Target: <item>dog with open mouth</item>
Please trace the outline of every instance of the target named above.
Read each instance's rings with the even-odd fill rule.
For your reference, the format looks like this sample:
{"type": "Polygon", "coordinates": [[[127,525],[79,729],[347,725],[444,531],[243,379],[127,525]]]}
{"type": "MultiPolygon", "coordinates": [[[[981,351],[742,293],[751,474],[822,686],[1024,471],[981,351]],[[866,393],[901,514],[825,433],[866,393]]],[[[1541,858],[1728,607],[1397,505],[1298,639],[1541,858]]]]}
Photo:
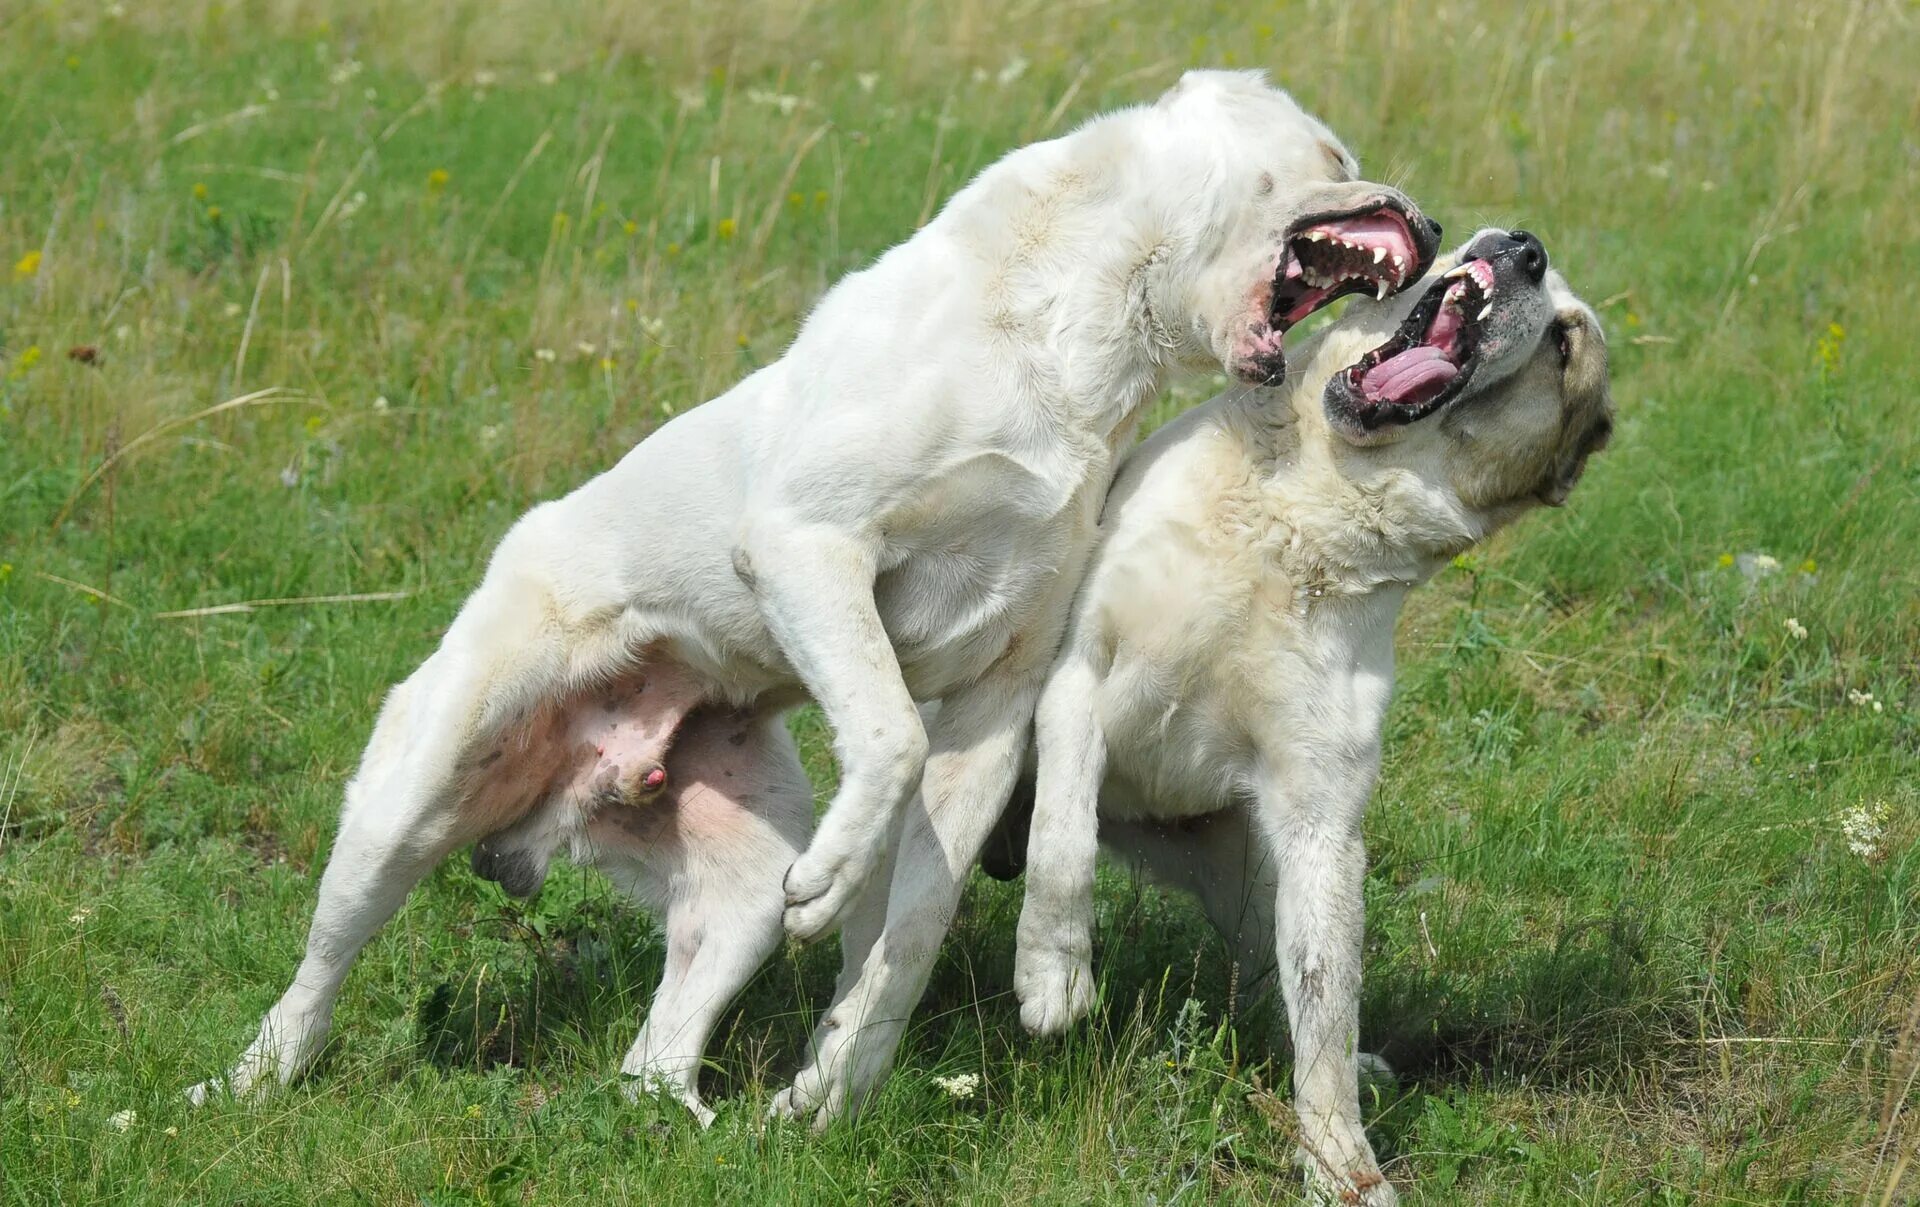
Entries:
{"type": "Polygon", "coordinates": [[[978,848],[1008,796],[1109,483],[1144,409],[1175,369],[1227,370],[1247,382],[1280,379],[1285,329],[1343,292],[1391,293],[1426,272],[1440,234],[1398,190],[1366,181],[1332,132],[1256,73],[1192,72],[1156,102],[1097,117],[1070,134],[1014,151],[981,172],[917,233],[826,292],[782,357],[652,433],[607,472],[517,522],[434,652],[387,697],[346,797],[301,965],[235,1065],[191,1092],[246,1094],[300,1074],[319,1052],[355,955],[440,860],[471,845],[473,870],[518,895],[538,891],[557,853],[597,866],[665,917],[667,962],[645,1024],[622,1065],[629,1090],[664,1089],[707,1118],[696,1087],[706,1040],[727,1005],[785,933],[810,940],[842,924],[844,972],[802,1069],[775,1109],[823,1124],[854,1109],[885,1073],[978,848]],[[835,731],[839,786],[812,839],[812,795],[782,715],[811,696],[835,731]]]}
{"type": "MultiPolygon", "coordinates": [[[[1092,872],[1100,843],[1160,881],[1195,893],[1250,975],[1276,974],[1290,1020],[1301,1161],[1314,1186],[1345,1202],[1394,1202],[1363,1131],[1356,1086],[1364,860],[1360,821],[1379,769],[1382,725],[1393,681],[1393,627],[1407,593],[1455,556],[1530,509],[1564,503],[1590,455],[1606,444],[1612,424],[1604,339],[1594,313],[1570,291],[1533,235],[1489,229],[1466,243],[1422,284],[1387,303],[1359,302],[1296,355],[1302,366],[1272,389],[1237,389],[1179,418],[1132,452],[1118,475],[1065,641],[1040,702],[1015,982],[1025,1025],[1042,1034],[1060,1032],[1091,1006],[1092,872]]],[[[1023,808],[1017,797],[1006,823],[1017,832],[1023,808]]]]}

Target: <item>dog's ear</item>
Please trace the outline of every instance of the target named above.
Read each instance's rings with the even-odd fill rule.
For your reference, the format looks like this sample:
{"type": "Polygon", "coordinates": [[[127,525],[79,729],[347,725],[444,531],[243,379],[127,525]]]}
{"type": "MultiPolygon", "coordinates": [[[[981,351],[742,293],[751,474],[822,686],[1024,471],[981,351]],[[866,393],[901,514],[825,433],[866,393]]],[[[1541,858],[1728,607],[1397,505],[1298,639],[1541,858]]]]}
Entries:
{"type": "Polygon", "coordinates": [[[1564,434],[1562,446],[1534,497],[1541,503],[1555,508],[1564,505],[1582,474],[1589,457],[1604,448],[1611,438],[1613,427],[1606,348],[1603,337],[1591,316],[1582,310],[1562,314],[1555,324],[1561,349],[1564,434]]]}

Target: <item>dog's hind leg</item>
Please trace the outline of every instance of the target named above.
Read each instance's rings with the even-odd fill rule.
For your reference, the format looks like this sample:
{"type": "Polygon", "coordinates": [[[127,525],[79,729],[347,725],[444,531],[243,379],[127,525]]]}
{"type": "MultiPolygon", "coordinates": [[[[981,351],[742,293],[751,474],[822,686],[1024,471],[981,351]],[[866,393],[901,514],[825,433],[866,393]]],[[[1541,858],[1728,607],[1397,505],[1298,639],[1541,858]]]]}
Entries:
{"type": "Polygon", "coordinates": [[[470,834],[464,833],[457,812],[457,769],[462,735],[475,703],[452,655],[442,649],[391,694],[380,715],[361,766],[347,788],[341,824],[322,878],[304,957],[290,986],[261,1022],[257,1035],[225,1079],[196,1085],[188,1094],[197,1103],[222,1087],[237,1097],[294,1078],[316,1058],[329,1030],[334,999],[361,945],[394,913],[421,878],[470,834]]]}
{"type": "Polygon", "coordinates": [[[588,834],[600,866],[642,900],[664,906],[667,959],[646,1020],[622,1065],[629,1095],[666,1091],[681,1101],[705,1124],[714,1116],[699,1098],[697,1080],[711,1033],[730,1003],[782,939],[783,873],[806,843],[812,822],[812,791],[791,738],[777,712],[755,715],[713,710],[691,715],[666,761],[671,789],[651,805],[607,808],[596,814],[588,834]]]}

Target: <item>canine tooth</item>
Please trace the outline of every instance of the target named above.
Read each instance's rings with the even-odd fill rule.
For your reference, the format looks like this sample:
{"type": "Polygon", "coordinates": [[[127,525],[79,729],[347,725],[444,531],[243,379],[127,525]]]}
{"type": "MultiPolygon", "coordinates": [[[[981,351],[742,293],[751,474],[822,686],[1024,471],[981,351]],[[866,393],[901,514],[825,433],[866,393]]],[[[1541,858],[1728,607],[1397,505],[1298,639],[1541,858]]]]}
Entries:
{"type": "Polygon", "coordinates": [[[1453,280],[1470,274],[1470,265],[1464,263],[1444,274],[1442,280],[1453,280]]]}
{"type": "Polygon", "coordinates": [[[1475,322],[1483,321],[1490,315],[1492,308],[1490,301],[1475,317],[1475,322]]]}
{"type": "MultiPolygon", "coordinates": [[[[1373,263],[1380,264],[1386,255],[1386,249],[1379,247],[1373,248],[1373,263]]],[[[1396,264],[1398,262],[1396,257],[1396,264]]]]}
{"type": "Polygon", "coordinates": [[[1381,280],[1376,284],[1376,301],[1383,301],[1388,293],[1388,282],[1381,280]]]}
{"type": "Polygon", "coordinates": [[[1400,273],[1404,273],[1406,267],[1403,259],[1400,255],[1395,255],[1392,262],[1395,270],[1400,273]]]}
{"type": "Polygon", "coordinates": [[[1311,242],[1319,242],[1324,241],[1327,237],[1325,232],[1317,230],[1310,230],[1305,237],[1311,242]]]}

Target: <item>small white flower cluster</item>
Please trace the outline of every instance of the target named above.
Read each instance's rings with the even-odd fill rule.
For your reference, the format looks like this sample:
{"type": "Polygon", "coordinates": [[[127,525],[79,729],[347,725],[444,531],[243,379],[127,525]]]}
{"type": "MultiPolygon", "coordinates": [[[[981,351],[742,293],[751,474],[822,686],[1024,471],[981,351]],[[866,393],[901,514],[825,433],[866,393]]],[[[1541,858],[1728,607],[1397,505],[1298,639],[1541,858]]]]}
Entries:
{"type": "Polygon", "coordinates": [[[1880,854],[1879,842],[1885,837],[1885,826],[1890,814],[1889,806],[1883,801],[1870,806],[1856,805],[1841,816],[1841,829],[1851,852],[1863,859],[1872,860],[1880,854]]]}
{"type": "Polygon", "coordinates": [[[349,82],[361,73],[363,66],[359,60],[350,58],[333,67],[329,74],[329,82],[335,86],[342,86],[349,82]]]}
{"type": "Polygon", "coordinates": [[[745,96],[749,102],[777,108],[783,116],[790,116],[798,109],[811,107],[811,102],[795,95],[778,93],[763,89],[749,89],[745,96]]]}
{"type": "Polygon", "coordinates": [[[1797,618],[1789,617],[1784,622],[1784,627],[1789,636],[1795,640],[1800,641],[1806,640],[1809,634],[1808,630],[1797,618]]]}
{"type": "Polygon", "coordinates": [[[1848,699],[1851,704],[1857,707],[1870,707],[1875,713],[1883,712],[1883,704],[1875,699],[1874,695],[1870,692],[1849,688],[1848,693],[1848,699]]]}
{"type": "Polygon", "coordinates": [[[553,363],[557,358],[557,354],[552,348],[541,347],[535,349],[533,353],[535,359],[543,363],[553,363]]]}
{"type": "Polygon", "coordinates": [[[342,203],[337,215],[337,222],[343,226],[349,224],[355,215],[364,207],[368,200],[367,195],[364,191],[356,191],[351,197],[342,203]]]}
{"type": "Polygon", "coordinates": [[[946,1077],[937,1076],[933,1078],[934,1084],[956,1099],[964,1100],[972,1098],[980,1087],[981,1081],[980,1075],[975,1073],[964,1073],[946,1077]]]}

